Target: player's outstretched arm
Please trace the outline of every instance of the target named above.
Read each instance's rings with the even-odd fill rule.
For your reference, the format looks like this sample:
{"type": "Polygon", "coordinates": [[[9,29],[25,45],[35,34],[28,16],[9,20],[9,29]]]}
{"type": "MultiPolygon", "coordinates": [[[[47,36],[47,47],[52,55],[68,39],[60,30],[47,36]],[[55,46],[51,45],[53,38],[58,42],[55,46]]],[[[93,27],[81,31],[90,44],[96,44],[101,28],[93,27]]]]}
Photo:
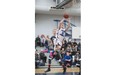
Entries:
{"type": "Polygon", "coordinates": [[[65,31],[67,31],[70,27],[70,18],[66,19],[68,23],[68,25],[65,31]]]}

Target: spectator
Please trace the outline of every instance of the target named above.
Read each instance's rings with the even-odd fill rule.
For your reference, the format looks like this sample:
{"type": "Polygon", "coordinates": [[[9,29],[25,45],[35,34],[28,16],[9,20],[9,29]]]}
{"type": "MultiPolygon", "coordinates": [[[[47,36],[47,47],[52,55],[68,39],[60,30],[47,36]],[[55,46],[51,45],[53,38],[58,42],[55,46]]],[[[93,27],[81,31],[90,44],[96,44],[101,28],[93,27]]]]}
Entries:
{"type": "Polygon", "coordinates": [[[81,57],[80,53],[78,51],[75,56],[75,62],[76,66],[80,67],[80,60],[79,60],[81,57]]]}
{"type": "Polygon", "coordinates": [[[48,50],[49,41],[50,39],[48,35],[47,36],[46,38],[45,36],[45,46],[48,50]]]}
{"type": "Polygon", "coordinates": [[[77,49],[79,52],[81,49],[81,43],[79,42],[77,49]]]}
{"type": "Polygon", "coordinates": [[[67,42],[65,38],[64,40],[64,50],[66,50],[67,46],[67,42]]]}
{"type": "Polygon", "coordinates": [[[47,58],[44,53],[45,52],[40,52],[39,56],[40,54],[40,61],[41,59],[43,63],[46,63],[47,58]]]}
{"type": "Polygon", "coordinates": [[[67,45],[72,45],[71,40],[72,39],[69,39],[67,45]]]}
{"type": "Polygon", "coordinates": [[[73,45],[76,46],[77,44],[76,39],[74,39],[73,45]]]}
{"type": "Polygon", "coordinates": [[[76,45],[72,45],[72,55],[75,55],[77,52],[77,46],[76,45]]]}
{"type": "Polygon", "coordinates": [[[41,44],[41,40],[39,36],[39,34],[37,38],[36,36],[35,43],[35,47],[42,45],[41,44]]]}
{"type": "Polygon", "coordinates": [[[65,52],[64,48],[62,46],[60,53],[61,51],[61,57],[64,58],[65,52]]]}
{"type": "Polygon", "coordinates": [[[39,58],[40,60],[38,53],[36,49],[35,56],[35,68],[38,68],[39,62],[39,58]]]}
{"type": "Polygon", "coordinates": [[[66,54],[66,56],[64,56],[64,60],[63,69],[63,73],[67,72],[66,71],[66,67],[72,66],[71,65],[71,59],[70,52],[67,51],[66,54]]]}
{"type": "Polygon", "coordinates": [[[71,52],[72,52],[72,48],[70,44],[69,43],[67,48],[66,51],[71,52]]]}
{"type": "Polygon", "coordinates": [[[41,36],[41,47],[44,47],[45,43],[45,38],[44,37],[46,36],[42,35],[41,36]]]}

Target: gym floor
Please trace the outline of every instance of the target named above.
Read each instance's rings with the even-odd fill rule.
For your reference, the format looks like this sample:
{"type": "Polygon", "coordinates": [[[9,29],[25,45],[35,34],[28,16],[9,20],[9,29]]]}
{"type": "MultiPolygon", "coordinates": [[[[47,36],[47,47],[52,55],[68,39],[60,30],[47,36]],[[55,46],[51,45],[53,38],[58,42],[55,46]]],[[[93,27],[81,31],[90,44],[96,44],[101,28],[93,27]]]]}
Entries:
{"type": "Polygon", "coordinates": [[[76,73],[68,72],[64,74],[62,73],[44,73],[34,74],[37,75],[79,75],[79,73],[76,73]]]}
{"type": "Polygon", "coordinates": [[[67,72],[64,74],[63,73],[63,69],[61,68],[51,68],[51,71],[46,73],[44,71],[47,69],[36,69],[35,71],[35,75],[80,75],[79,73],[80,69],[78,68],[67,68],[67,72]]]}

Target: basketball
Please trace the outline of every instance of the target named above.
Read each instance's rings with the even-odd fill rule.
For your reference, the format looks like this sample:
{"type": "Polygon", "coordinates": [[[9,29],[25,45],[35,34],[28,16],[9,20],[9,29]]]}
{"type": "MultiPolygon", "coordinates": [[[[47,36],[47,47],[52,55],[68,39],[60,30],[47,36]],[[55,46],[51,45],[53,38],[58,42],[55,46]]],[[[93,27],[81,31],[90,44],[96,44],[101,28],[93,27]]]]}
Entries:
{"type": "Polygon", "coordinates": [[[65,17],[66,19],[69,18],[69,15],[65,13],[64,15],[64,19],[65,17]]]}

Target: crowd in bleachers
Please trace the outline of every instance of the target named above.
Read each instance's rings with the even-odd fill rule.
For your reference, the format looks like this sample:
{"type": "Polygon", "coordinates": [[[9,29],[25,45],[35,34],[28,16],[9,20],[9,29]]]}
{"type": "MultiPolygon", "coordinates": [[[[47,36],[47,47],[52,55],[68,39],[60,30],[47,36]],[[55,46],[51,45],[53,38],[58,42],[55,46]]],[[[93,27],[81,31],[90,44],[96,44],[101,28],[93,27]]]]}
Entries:
{"type": "MultiPolygon", "coordinates": [[[[63,39],[62,46],[60,50],[61,51],[57,51],[53,53],[57,56],[56,57],[55,59],[61,62],[58,63],[61,65],[64,63],[64,64],[67,63],[69,64],[67,64],[70,68],[73,64],[74,65],[78,67],[80,67],[80,63],[81,59],[80,61],[81,57],[81,42],[77,43],[76,39],[68,39],[68,41],[65,39],[63,39]]],[[[35,49],[38,47],[43,47],[44,49],[44,51],[47,50],[52,50],[53,49],[53,45],[52,38],[54,37],[49,38],[48,34],[47,36],[42,35],[37,37],[36,36],[35,43],[35,49]]],[[[43,51],[39,51],[39,53],[37,49],[35,52],[35,67],[38,68],[40,66],[45,66],[45,64],[47,61],[47,57],[43,51]]]]}

